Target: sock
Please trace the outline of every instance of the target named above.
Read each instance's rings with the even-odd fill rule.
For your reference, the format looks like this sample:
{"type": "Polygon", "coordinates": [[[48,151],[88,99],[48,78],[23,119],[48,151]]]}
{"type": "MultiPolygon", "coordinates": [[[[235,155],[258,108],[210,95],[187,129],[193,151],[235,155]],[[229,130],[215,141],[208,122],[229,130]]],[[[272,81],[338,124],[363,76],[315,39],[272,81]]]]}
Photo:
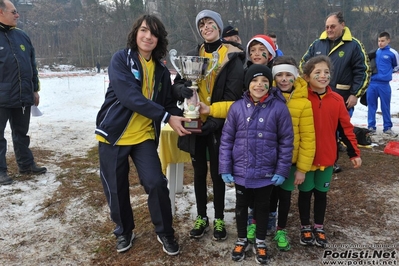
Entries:
{"type": "Polygon", "coordinates": [[[314,229],[323,229],[323,225],[321,224],[314,224],[314,229]]]}
{"type": "Polygon", "coordinates": [[[259,240],[261,239],[256,238],[256,244],[265,243],[265,239],[263,240],[259,240]]]}
{"type": "Polygon", "coordinates": [[[247,238],[238,238],[238,241],[241,242],[247,242],[247,238]]]}
{"type": "Polygon", "coordinates": [[[283,230],[284,228],[277,226],[276,230],[283,230]]]}

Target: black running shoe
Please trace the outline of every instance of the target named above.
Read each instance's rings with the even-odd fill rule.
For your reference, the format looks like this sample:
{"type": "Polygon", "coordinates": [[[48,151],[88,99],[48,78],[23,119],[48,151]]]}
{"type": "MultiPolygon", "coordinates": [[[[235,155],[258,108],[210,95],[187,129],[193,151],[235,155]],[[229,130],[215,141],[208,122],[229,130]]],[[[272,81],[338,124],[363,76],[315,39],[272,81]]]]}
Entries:
{"type": "Polygon", "coordinates": [[[315,238],[315,242],[316,246],[323,247],[321,248],[326,248],[327,243],[328,243],[326,239],[325,232],[323,228],[315,228],[314,227],[313,232],[315,238]]]}
{"type": "Polygon", "coordinates": [[[117,237],[117,243],[116,248],[118,253],[124,252],[128,250],[132,247],[132,243],[135,236],[133,232],[127,235],[121,235],[117,237]]]}
{"type": "Polygon", "coordinates": [[[179,246],[174,236],[157,236],[157,240],[163,245],[163,251],[169,255],[175,255],[179,254],[180,251],[179,246]]]}
{"type": "Polygon", "coordinates": [[[213,240],[219,241],[217,240],[225,240],[227,237],[227,233],[225,227],[225,222],[221,219],[216,219],[214,222],[214,229],[213,240]]]}
{"type": "Polygon", "coordinates": [[[313,246],[314,244],[315,238],[312,231],[311,226],[307,226],[301,229],[300,238],[300,244],[306,246],[313,246]]]}
{"type": "Polygon", "coordinates": [[[207,217],[202,217],[199,215],[198,215],[195,222],[194,227],[190,232],[190,237],[197,238],[201,238],[204,234],[206,232],[209,230],[209,222],[207,217]]]}
{"type": "Polygon", "coordinates": [[[255,243],[253,247],[253,251],[255,255],[255,261],[259,264],[267,264],[269,260],[267,247],[265,243],[266,242],[257,242],[259,243],[255,243]]]}
{"type": "Polygon", "coordinates": [[[232,252],[232,260],[235,261],[242,261],[245,257],[245,252],[247,251],[248,247],[248,241],[246,240],[238,239],[235,244],[235,246],[232,252]]]}

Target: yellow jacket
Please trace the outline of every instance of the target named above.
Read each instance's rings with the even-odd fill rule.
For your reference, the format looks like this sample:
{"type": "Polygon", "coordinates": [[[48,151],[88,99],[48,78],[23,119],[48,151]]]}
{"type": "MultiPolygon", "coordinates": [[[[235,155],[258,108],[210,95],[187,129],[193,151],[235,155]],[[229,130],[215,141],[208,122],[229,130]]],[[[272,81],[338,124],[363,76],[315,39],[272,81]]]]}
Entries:
{"type": "Polygon", "coordinates": [[[294,83],[294,90],[290,93],[282,93],[287,101],[287,106],[291,114],[294,134],[294,146],[292,159],[292,163],[295,164],[298,170],[304,173],[308,172],[311,168],[315,153],[315,135],[312,106],[311,102],[307,99],[308,93],[306,81],[299,76],[294,83]]]}
{"type": "Polygon", "coordinates": [[[222,101],[220,102],[216,102],[210,105],[210,111],[209,115],[214,117],[217,118],[226,118],[227,116],[228,111],[230,107],[234,102],[235,101],[222,101]]]}

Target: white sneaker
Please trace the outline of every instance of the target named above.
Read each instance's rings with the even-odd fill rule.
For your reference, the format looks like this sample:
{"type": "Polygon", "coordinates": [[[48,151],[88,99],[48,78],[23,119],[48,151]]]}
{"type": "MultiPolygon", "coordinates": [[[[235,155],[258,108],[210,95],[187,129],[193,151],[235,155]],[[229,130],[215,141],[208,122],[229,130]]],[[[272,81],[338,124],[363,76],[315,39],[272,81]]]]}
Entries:
{"type": "Polygon", "coordinates": [[[396,137],[399,135],[393,131],[392,130],[390,127],[389,129],[388,129],[382,133],[384,133],[384,134],[389,136],[392,137],[396,137]]]}

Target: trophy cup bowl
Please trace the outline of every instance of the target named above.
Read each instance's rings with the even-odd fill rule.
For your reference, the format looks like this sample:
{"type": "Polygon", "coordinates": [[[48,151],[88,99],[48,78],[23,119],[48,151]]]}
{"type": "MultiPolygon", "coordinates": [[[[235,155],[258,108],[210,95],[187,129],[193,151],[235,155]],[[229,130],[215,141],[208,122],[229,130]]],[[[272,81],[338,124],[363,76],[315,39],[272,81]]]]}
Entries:
{"type": "Polygon", "coordinates": [[[198,88],[197,83],[211,73],[217,65],[218,60],[219,56],[217,52],[213,52],[212,59],[204,57],[196,56],[177,56],[177,51],[173,48],[169,53],[171,62],[174,67],[181,77],[192,82],[192,84],[189,88],[193,90],[193,97],[184,100],[184,111],[183,113],[184,117],[191,119],[191,122],[183,122],[183,126],[189,131],[193,133],[201,133],[202,122],[200,118],[199,108],[199,104],[198,88]],[[209,66],[211,62],[213,64],[209,66]]]}

